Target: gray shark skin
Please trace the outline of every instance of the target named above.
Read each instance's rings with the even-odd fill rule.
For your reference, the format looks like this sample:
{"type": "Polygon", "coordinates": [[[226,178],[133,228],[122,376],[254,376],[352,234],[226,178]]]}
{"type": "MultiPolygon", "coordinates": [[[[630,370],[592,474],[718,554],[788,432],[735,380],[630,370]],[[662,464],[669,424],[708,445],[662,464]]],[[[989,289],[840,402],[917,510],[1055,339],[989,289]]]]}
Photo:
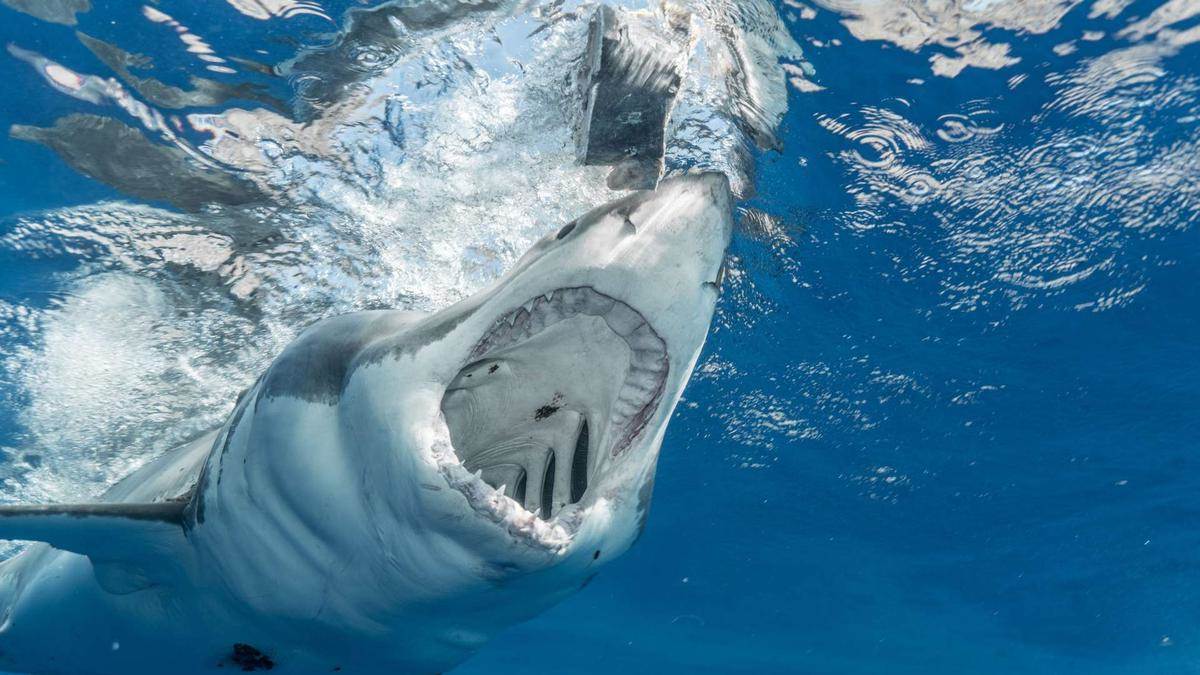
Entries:
{"type": "Polygon", "coordinates": [[[224,425],[150,462],[112,487],[98,504],[0,506],[0,538],[42,541],[0,565],[0,671],[35,673],[154,674],[270,670],[281,673],[436,673],[454,667],[506,626],[531,618],[579,589],[606,563],[633,545],[646,521],[659,451],[669,419],[702,349],[720,289],[724,254],[732,228],[728,180],[712,173],[679,176],[591,211],[538,242],[507,274],[480,292],[436,313],[368,311],[320,321],[287,347],[237,403],[224,425]]]}

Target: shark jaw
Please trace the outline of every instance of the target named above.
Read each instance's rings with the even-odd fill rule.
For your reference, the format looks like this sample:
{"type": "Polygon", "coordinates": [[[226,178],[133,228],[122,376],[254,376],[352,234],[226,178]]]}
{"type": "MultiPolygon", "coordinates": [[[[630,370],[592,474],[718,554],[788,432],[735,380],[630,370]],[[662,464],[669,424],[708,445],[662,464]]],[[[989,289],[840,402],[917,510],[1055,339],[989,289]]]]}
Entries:
{"type": "Polygon", "coordinates": [[[475,510],[504,527],[513,537],[553,550],[565,548],[590,507],[605,507],[602,489],[611,463],[631,448],[640,438],[661,404],[670,368],[666,344],[643,315],[629,305],[587,286],[560,288],[535,297],[499,317],[471,350],[471,359],[447,388],[441,407],[452,442],[436,454],[437,466],[450,485],[462,493],[475,510]],[[546,375],[559,362],[574,363],[580,370],[575,381],[562,381],[546,375]]]}
{"type": "Polygon", "coordinates": [[[441,394],[438,437],[430,458],[447,485],[463,495],[474,512],[499,527],[509,539],[550,554],[564,555],[585,526],[591,539],[631,543],[642,524],[662,434],[703,344],[719,290],[722,260],[730,233],[728,187],[723,177],[707,174],[667,180],[657,191],[639,193],[592,211],[542,242],[475,305],[459,339],[465,348],[458,369],[448,373],[441,394]]]}

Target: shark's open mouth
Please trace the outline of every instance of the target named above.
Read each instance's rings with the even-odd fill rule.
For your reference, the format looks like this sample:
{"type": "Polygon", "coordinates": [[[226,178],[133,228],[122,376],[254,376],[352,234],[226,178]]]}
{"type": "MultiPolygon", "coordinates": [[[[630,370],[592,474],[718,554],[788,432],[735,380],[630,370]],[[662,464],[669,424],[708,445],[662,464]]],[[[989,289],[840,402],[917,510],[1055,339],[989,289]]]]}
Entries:
{"type": "Polygon", "coordinates": [[[610,430],[621,433],[612,447],[614,457],[624,451],[645,426],[663,393],[669,366],[665,343],[641,313],[624,303],[589,287],[560,288],[547,295],[538,296],[498,319],[472,351],[472,359],[480,359],[491,353],[524,341],[557,323],[581,315],[599,317],[614,333],[625,341],[631,352],[629,367],[608,424],[610,430]]]}
{"type": "Polygon", "coordinates": [[[466,491],[476,493],[487,487],[544,521],[569,521],[605,467],[627,450],[645,429],[662,399],[669,368],[666,343],[641,313],[623,302],[589,287],[571,287],[538,296],[497,318],[469,354],[469,362],[447,388],[442,407],[458,461],[478,479],[466,491]]]}

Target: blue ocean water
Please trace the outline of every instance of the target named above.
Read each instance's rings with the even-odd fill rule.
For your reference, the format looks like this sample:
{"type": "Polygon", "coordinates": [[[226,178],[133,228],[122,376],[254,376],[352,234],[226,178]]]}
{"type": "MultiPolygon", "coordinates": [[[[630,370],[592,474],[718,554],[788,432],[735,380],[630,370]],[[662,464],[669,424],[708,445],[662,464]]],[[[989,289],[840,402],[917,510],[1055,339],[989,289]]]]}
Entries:
{"type": "MultiPolygon", "coordinates": [[[[745,190],[730,256],[730,277],[707,347],[663,445],[650,521],[640,542],[580,593],[538,618],[508,630],[455,673],[1185,673],[1200,664],[1200,502],[1200,291],[1195,271],[1200,263],[1200,2],[933,2],[784,1],[774,7],[814,74],[792,70],[777,151],[746,145],[753,190],[745,190]]],[[[254,249],[275,299],[256,307],[225,296],[246,278],[180,262],[155,248],[170,233],[219,235],[241,247],[228,210],[205,207],[176,222],[177,204],[81,175],[48,146],[0,137],[0,434],[6,490],[18,496],[86,493],[170,442],[150,433],[198,406],[193,426],[218,417],[264,354],[245,354],[237,338],[262,338],[262,316],[280,324],[399,297],[436,305],[444,296],[381,280],[377,268],[318,269],[301,253],[254,249]],[[74,349],[90,326],[63,323],[120,318],[74,349]],[[73,378],[100,378],[110,400],[73,378]],[[107,424],[101,450],[80,450],[107,424]],[[137,240],[149,219],[159,239],[137,240]],[[164,388],[179,400],[152,403],[164,388]]],[[[76,29],[155,58],[154,76],[184,88],[190,75],[221,78],[165,39],[154,43],[140,6],[120,4],[80,13],[71,27],[2,8],[1,40],[77,70],[114,77],[73,33],[76,29]]],[[[263,22],[189,3],[153,5],[222,52],[275,64],[344,26],[343,7],[263,22]]],[[[65,114],[96,111],[96,104],[63,94],[9,49],[0,80],[0,125],[48,126],[65,114]]],[[[300,243],[344,235],[343,219],[366,215],[311,198],[291,231],[300,243]]],[[[555,204],[550,175],[523,182],[504,175],[512,192],[555,204]]],[[[302,80],[249,75],[267,94],[291,103],[302,80]]],[[[326,190],[329,172],[303,165],[291,189],[326,190]]],[[[499,261],[478,264],[484,277],[533,232],[521,231],[495,246],[499,261]]],[[[401,276],[430,263],[429,244],[390,269],[401,276]]],[[[246,98],[187,109],[214,115],[246,98]]],[[[247,219],[258,224],[286,217],[268,208],[247,219]]],[[[409,161],[407,156],[375,154],[377,163],[409,161]]],[[[384,179],[368,189],[401,189],[384,179]]]]}

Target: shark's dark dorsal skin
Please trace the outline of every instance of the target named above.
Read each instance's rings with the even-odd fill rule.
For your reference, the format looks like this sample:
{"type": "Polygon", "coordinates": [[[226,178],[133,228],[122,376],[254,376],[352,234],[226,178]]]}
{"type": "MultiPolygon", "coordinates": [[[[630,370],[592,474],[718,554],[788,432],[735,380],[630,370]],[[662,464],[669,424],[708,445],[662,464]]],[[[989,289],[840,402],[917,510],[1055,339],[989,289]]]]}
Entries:
{"type": "Polygon", "coordinates": [[[345,386],[346,380],[363,354],[371,347],[390,343],[426,315],[420,313],[389,310],[375,310],[343,315],[320,321],[300,335],[275,361],[267,372],[259,396],[269,398],[284,396],[331,405],[336,404],[345,386]]]}

